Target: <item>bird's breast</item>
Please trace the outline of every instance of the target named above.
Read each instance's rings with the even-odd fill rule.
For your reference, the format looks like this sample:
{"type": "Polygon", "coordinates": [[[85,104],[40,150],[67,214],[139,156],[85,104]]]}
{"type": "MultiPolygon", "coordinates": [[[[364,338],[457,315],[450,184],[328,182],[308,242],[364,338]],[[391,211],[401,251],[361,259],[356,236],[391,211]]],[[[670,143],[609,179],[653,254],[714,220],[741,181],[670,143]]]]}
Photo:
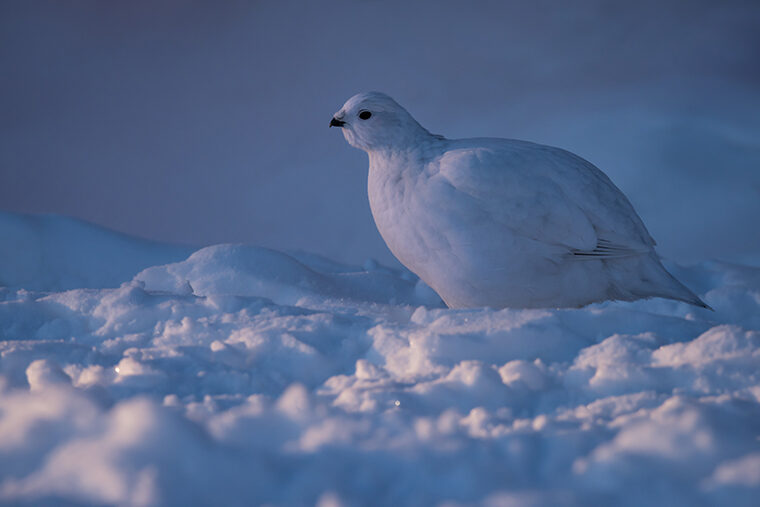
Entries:
{"type": "Polygon", "coordinates": [[[414,272],[419,272],[429,254],[431,245],[426,235],[427,228],[424,216],[419,216],[418,210],[425,207],[419,200],[424,197],[417,187],[420,185],[421,172],[400,161],[375,161],[371,159],[368,181],[368,193],[371,211],[378,230],[391,251],[402,263],[414,272]]]}

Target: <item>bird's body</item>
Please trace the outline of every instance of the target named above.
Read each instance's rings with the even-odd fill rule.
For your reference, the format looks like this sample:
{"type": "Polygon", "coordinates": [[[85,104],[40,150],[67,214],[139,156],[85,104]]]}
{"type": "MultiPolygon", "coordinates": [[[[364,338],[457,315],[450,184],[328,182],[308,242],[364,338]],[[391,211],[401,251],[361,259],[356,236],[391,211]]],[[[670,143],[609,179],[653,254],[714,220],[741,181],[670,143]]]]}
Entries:
{"type": "Polygon", "coordinates": [[[522,141],[490,138],[450,140],[429,133],[388,96],[373,92],[352,97],[330,124],[340,123],[350,144],[368,151],[370,164],[368,186],[370,205],[378,230],[394,255],[437,292],[453,308],[490,306],[495,308],[574,307],[608,299],[631,300],[656,296],[682,300],[702,307],[707,305],[666,271],[654,250],[655,243],[626,197],[602,171],[583,159],[562,149],[522,141]]]}

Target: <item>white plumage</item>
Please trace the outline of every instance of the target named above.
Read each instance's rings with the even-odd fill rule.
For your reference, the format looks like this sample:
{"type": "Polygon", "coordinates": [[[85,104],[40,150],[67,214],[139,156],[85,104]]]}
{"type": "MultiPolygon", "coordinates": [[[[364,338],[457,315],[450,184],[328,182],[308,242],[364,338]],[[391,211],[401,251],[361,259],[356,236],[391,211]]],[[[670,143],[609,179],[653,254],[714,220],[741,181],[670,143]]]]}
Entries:
{"type": "Polygon", "coordinates": [[[604,173],[589,162],[563,149],[515,140],[484,138],[451,140],[429,133],[402,107],[384,93],[368,92],[352,96],[331,120],[331,126],[340,126],[348,143],[369,153],[368,190],[371,210],[380,233],[394,255],[435,290],[453,308],[490,306],[495,308],[576,307],[608,299],[629,300],[659,296],[707,307],[700,299],[665,270],[654,250],[655,243],[629,201],[604,173]]]}

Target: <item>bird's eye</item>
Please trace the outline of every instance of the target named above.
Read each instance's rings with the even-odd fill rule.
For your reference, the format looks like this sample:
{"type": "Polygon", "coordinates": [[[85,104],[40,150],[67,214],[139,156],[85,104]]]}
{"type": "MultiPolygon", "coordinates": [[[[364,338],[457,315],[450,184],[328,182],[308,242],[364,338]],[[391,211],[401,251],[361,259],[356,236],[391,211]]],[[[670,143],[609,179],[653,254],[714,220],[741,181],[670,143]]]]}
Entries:
{"type": "Polygon", "coordinates": [[[361,111],[360,111],[358,115],[360,119],[365,120],[369,119],[372,115],[371,111],[363,110],[361,111]]]}

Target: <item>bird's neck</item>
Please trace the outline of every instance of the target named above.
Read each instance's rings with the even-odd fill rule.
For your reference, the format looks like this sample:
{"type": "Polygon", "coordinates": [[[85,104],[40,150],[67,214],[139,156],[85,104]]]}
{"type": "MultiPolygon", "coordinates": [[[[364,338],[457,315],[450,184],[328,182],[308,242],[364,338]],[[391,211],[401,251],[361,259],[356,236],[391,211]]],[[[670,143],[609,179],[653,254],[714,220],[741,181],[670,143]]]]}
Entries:
{"type": "Polygon", "coordinates": [[[406,139],[404,143],[398,143],[388,146],[378,147],[377,149],[367,150],[370,164],[370,171],[380,171],[390,177],[397,176],[403,173],[410,175],[421,170],[432,158],[441,152],[443,146],[447,141],[443,136],[435,135],[421,127],[415,136],[406,139]]]}
{"type": "MultiPolygon", "coordinates": [[[[368,191],[371,210],[378,228],[388,243],[391,239],[387,239],[388,232],[394,228],[396,223],[403,218],[403,205],[413,194],[420,181],[429,176],[430,168],[436,165],[431,162],[445,150],[446,139],[430,135],[422,142],[412,148],[374,150],[368,151],[369,159],[368,191]]],[[[391,250],[395,252],[393,246],[391,250]]]]}

